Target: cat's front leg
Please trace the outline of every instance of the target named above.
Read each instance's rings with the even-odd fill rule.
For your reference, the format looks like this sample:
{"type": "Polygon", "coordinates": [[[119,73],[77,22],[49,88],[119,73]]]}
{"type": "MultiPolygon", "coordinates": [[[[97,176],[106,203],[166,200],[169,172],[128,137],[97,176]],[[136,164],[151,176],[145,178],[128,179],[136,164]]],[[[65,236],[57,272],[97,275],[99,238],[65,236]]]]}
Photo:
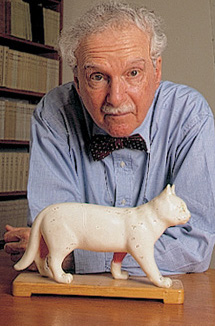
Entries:
{"type": "Polygon", "coordinates": [[[111,263],[111,271],[113,278],[118,279],[128,279],[129,275],[128,272],[124,271],[121,270],[122,262],[127,253],[123,252],[115,252],[113,258],[112,262],[111,263]]]}
{"type": "Polygon", "coordinates": [[[137,244],[133,249],[131,248],[130,254],[133,256],[147,276],[151,282],[155,285],[159,287],[167,288],[171,287],[172,283],[171,279],[167,277],[163,277],[160,272],[155,261],[154,256],[154,246],[146,246],[143,248],[139,243],[137,248],[137,244]]]}

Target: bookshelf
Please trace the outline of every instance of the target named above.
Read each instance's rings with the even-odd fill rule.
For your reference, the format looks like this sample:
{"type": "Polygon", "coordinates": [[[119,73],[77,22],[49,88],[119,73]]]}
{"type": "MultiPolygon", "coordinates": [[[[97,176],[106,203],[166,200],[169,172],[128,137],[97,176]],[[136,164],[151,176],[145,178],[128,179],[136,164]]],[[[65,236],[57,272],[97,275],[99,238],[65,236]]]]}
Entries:
{"type": "Polygon", "coordinates": [[[45,93],[54,87],[62,83],[62,65],[56,49],[57,39],[63,24],[63,0],[0,0],[0,240],[3,239],[4,225],[8,223],[19,226],[23,225],[23,221],[26,221],[27,209],[26,188],[27,184],[29,151],[30,129],[30,122],[31,116],[36,105],[45,93]]]}

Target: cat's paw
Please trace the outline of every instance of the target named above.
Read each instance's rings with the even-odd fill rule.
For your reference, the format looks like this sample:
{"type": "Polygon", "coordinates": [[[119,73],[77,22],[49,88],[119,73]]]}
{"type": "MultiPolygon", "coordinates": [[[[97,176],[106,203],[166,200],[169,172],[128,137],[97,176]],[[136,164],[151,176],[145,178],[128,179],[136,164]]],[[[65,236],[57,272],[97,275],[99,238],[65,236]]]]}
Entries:
{"type": "Polygon", "coordinates": [[[64,277],[65,283],[69,283],[68,284],[72,282],[73,280],[73,275],[69,273],[65,273],[63,279],[64,277]]]}
{"type": "Polygon", "coordinates": [[[55,281],[57,281],[59,283],[63,283],[68,284],[72,282],[73,280],[73,275],[69,273],[62,273],[61,275],[57,276],[54,277],[55,281]]]}
{"type": "Polygon", "coordinates": [[[111,267],[111,272],[114,279],[121,279],[125,280],[128,279],[129,275],[128,272],[124,271],[121,270],[121,263],[116,263],[113,261],[112,260],[111,267]]]}
{"type": "Polygon", "coordinates": [[[125,280],[129,278],[129,273],[125,271],[120,271],[122,272],[113,275],[114,278],[116,279],[120,279],[125,280]]]}
{"type": "Polygon", "coordinates": [[[166,277],[161,277],[161,287],[168,288],[170,288],[172,285],[172,280],[170,278],[166,277]]]}

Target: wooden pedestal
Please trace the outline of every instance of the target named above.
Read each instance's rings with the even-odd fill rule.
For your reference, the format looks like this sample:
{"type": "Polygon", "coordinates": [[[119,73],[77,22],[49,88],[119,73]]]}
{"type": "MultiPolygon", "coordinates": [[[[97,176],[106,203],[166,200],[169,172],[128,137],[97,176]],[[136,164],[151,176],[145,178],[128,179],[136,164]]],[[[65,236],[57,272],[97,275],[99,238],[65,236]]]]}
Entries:
{"type": "Polygon", "coordinates": [[[150,283],[146,277],[136,277],[130,276],[128,280],[116,280],[112,278],[111,274],[101,274],[79,275],[75,275],[72,284],[63,284],[57,283],[51,279],[40,276],[38,273],[32,272],[25,272],[20,274],[19,274],[13,282],[12,289],[12,294],[15,296],[29,297],[33,294],[44,294],[67,295],[90,296],[113,297],[132,298],[155,299],[161,299],[164,303],[175,304],[182,304],[184,301],[184,291],[182,283],[180,280],[173,280],[173,285],[170,289],[156,287],[150,283]]]}

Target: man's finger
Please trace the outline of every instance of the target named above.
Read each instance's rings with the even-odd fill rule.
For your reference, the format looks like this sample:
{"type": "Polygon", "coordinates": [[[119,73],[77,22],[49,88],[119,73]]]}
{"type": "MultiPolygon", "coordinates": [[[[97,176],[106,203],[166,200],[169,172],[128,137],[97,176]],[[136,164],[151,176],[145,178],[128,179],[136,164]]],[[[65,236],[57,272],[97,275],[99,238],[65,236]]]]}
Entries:
{"type": "Polygon", "coordinates": [[[17,229],[17,228],[12,226],[8,224],[5,226],[6,231],[11,231],[17,229]]]}
{"type": "Polygon", "coordinates": [[[5,227],[6,231],[4,235],[4,238],[5,242],[16,242],[20,240],[19,229],[19,228],[14,227],[10,225],[6,225],[5,227]]]}
{"type": "Polygon", "coordinates": [[[20,260],[23,254],[22,252],[21,254],[19,253],[15,254],[11,254],[11,260],[14,262],[16,262],[20,260]]]}
{"type": "Polygon", "coordinates": [[[6,253],[10,254],[15,253],[15,254],[17,253],[21,253],[19,252],[23,253],[26,249],[27,245],[27,242],[23,241],[19,241],[21,242],[10,242],[5,244],[4,249],[6,253]]]}
{"type": "Polygon", "coordinates": [[[19,242],[21,237],[19,235],[18,236],[16,232],[10,231],[12,232],[6,232],[4,235],[4,240],[6,243],[9,242],[19,242]]]}
{"type": "Polygon", "coordinates": [[[30,232],[30,228],[26,227],[13,227],[9,225],[6,225],[6,233],[4,234],[4,238],[5,242],[18,242],[23,239],[24,240],[28,240],[29,238],[30,232]]]}

